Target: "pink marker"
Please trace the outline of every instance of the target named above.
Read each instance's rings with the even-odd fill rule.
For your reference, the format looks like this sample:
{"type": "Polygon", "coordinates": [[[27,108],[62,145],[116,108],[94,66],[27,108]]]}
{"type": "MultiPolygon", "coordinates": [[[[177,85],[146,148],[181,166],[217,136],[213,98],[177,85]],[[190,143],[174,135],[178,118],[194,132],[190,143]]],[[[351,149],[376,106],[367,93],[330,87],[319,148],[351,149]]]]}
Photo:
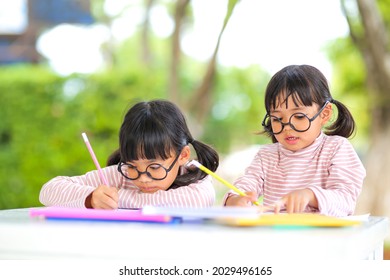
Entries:
{"type": "Polygon", "coordinates": [[[87,133],[82,133],[82,136],[87,147],[95,165],[98,171],[100,177],[103,183],[107,186],[109,186],[108,182],[103,173],[102,172],[101,168],[94,152],[86,134],[87,133]]]}

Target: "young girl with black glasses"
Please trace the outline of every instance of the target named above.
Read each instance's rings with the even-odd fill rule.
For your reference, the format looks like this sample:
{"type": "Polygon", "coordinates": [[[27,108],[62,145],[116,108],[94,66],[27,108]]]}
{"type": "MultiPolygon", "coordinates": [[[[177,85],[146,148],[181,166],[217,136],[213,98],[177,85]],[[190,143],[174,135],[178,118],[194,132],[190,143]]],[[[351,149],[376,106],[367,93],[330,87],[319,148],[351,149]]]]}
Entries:
{"type": "Polygon", "coordinates": [[[197,160],[202,164],[213,171],[217,169],[219,162],[218,154],[213,148],[193,138],[187,126],[185,118],[179,108],[171,102],[163,100],[155,100],[147,102],[139,102],[130,108],[125,117],[119,132],[119,149],[110,156],[106,167],[101,169],[108,182],[105,186],[101,181],[97,170],[91,171],[81,176],[68,177],[64,176],[55,177],[43,186],[40,193],[40,202],[46,206],[55,206],[106,209],[129,208],[140,208],[147,205],[186,207],[201,207],[212,206],[215,201],[215,191],[211,182],[211,178],[197,168],[192,169],[186,168],[186,163],[190,160],[191,154],[190,144],[196,153],[197,160]]]}
{"type": "Polygon", "coordinates": [[[365,170],[357,154],[347,138],[353,134],[355,129],[355,122],[347,107],[340,102],[333,99],[330,93],[327,81],[323,74],[316,68],[308,65],[291,65],[282,69],[272,77],[267,87],[265,95],[265,102],[266,114],[262,122],[264,132],[272,138],[273,144],[269,144],[262,147],[255,156],[251,164],[245,169],[245,174],[234,182],[235,186],[245,192],[248,196],[240,196],[231,191],[224,196],[224,205],[229,206],[248,206],[262,196],[264,209],[273,209],[275,213],[282,212],[294,213],[303,212],[314,212],[334,216],[344,216],[354,214],[357,199],[361,191],[365,174],[365,170]],[[337,108],[337,117],[332,117],[333,111],[332,104],[337,108]]]}

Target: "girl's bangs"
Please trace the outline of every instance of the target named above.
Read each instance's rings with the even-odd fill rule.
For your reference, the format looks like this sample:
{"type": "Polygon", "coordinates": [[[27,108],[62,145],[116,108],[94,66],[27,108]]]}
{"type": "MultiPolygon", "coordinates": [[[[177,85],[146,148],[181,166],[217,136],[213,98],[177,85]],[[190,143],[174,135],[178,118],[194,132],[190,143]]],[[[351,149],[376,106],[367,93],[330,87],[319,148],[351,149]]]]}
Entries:
{"type": "Polygon", "coordinates": [[[167,134],[164,127],[153,124],[146,122],[135,127],[133,125],[126,134],[121,137],[125,138],[121,140],[122,144],[121,149],[121,161],[132,161],[142,159],[158,159],[167,160],[171,155],[173,149],[174,151],[174,147],[171,140],[167,134]]]}
{"type": "Polygon", "coordinates": [[[121,149],[121,156],[123,161],[132,161],[142,159],[160,159],[165,160],[169,158],[174,148],[171,141],[166,133],[163,128],[159,127],[150,127],[141,125],[137,129],[126,135],[127,139],[121,142],[126,144],[121,149]]]}
{"type": "Polygon", "coordinates": [[[290,81],[289,84],[285,84],[274,92],[273,96],[271,100],[271,108],[275,109],[276,108],[284,104],[287,109],[289,105],[288,102],[288,98],[291,97],[293,102],[296,107],[301,105],[306,106],[311,106],[316,94],[312,93],[310,85],[295,84],[294,82],[290,81]]]}

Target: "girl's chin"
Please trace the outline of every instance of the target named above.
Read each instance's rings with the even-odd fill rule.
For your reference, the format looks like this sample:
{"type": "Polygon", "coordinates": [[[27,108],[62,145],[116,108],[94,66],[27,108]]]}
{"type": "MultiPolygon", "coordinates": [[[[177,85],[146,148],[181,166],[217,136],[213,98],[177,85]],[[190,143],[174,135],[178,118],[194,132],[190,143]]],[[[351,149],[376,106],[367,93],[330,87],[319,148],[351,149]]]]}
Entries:
{"type": "Polygon", "coordinates": [[[139,186],[140,191],[143,193],[154,193],[158,191],[160,189],[156,188],[140,188],[139,186]]]}

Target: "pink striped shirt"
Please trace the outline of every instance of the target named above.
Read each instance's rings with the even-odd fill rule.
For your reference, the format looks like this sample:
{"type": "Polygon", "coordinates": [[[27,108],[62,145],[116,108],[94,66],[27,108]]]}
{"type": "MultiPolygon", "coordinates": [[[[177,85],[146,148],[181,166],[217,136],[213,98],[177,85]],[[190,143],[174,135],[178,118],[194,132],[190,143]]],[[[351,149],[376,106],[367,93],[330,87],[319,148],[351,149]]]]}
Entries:
{"type": "MultiPolygon", "coordinates": [[[[357,199],[361,191],[366,171],[350,142],[344,137],[321,134],[313,144],[301,150],[294,152],[288,150],[278,143],[263,146],[257,153],[249,167],[245,169],[245,174],[233,183],[243,191],[251,191],[257,193],[258,197],[263,196],[264,206],[271,206],[285,195],[294,190],[308,188],[313,191],[318,201],[319,209],[306,208],[305,212],[318,212],[322,214],[333,216],[344,216],[353,214],[355,209],[357,199]]],[[[224,203],[228,196],[231,192],[224,196],[224,203]]]]}
{"type": "MultiPolygon", "coordinates": [[[[212,206],[215,201],[215,191],[212,184],[210,176],[207,176],[203,179],[187,186],[183,186],[176,189],[172,189],[165,191],[160,190],[154,193],[143,193],[129,180],[125,179],[117,170],[117,166],[110,166],[101,169],[107,179],[110,186],[118,188],[119,200],[118,208],[140,208],[147,205],[162,206],[187,207],[203,207],[212,206]]],[[[101,183],[97,170],[88,172],[84,175],[71,177],[61,176],[56,177],[44,184],[40,192],[40,202],[46,206],[56,206],[85,208],[85,201],[88,195],[94,191],[101,183]]]]}

